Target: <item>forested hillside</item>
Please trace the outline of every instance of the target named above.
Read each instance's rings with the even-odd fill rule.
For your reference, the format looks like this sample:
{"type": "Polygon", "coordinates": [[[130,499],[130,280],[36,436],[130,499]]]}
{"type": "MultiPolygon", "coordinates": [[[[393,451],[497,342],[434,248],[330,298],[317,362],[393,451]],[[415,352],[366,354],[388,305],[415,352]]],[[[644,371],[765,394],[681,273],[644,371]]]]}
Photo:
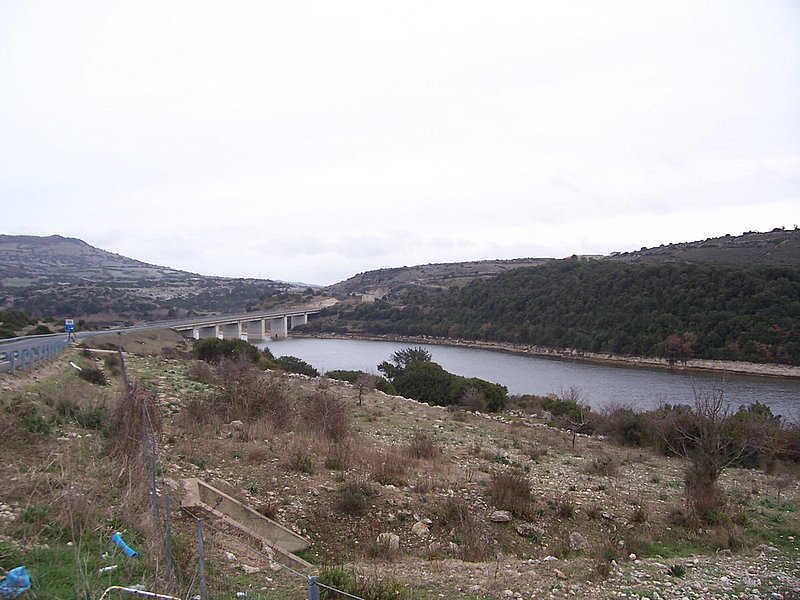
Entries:
{"type": "Polygon", "coordinates": [[[564,260],[533,268],[521,268],[490,279],[476,280],[461,289],[413,291],[385,302],[376,302],[330,313],[315,326],[319,330],[425,335],[522,343],[597,352],[665,357],[674,361],[692,357],[800,364],[800,269],[792,267],[738,266],[674,263],[650,265],[592,261],[564,260]]]}

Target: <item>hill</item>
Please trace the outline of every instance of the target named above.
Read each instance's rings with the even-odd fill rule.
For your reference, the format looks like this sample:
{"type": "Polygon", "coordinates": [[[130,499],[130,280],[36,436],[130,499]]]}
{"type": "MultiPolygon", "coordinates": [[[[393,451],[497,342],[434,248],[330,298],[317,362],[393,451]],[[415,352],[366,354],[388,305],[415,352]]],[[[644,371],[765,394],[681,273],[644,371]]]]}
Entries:
{"type": "Polygon", "coordinates": [[[35,318],[59,319],[68,317],[84,321],[84,325],[108,325],[220,312],[240,312],[270,308],[283,303],[307,299],[315,292],[306,285],[269,280],[210,277],[150,264],[99,249],[80,240],[56,235],[47,237],[0,235],[0,309],[22,310],[35,318]]]}
{"type": "Polygon", "coordinates": [[[671,262],[703,263],[739,266],[745,265],[756,266],[791,266],[796,267],[800,265],[800,229],[790,230],[776,229],[770,232],[747,232],[739,236],[728,235],[721,237],[692,242],[663,245],[657,248],[643,248],[637,252],[615,253],[607,260],[653,264],[671,262]]]}
{"type": "Polygon", "coordinates": [[[671,244],[632,252],[616,252],[606,256],[572,256],[564,259],[546,258],[528,258],[430,264],[381,269],[360,273],[344,281],[327,287],[327,291],[339,297],[354,296],[363,296],[367,299],[382,298],[413,288],[430,290],[462,287],[473,280],[491,278],[519,268],[546,265],[558,260],[602,260],[643,264],[652,264],[678,262],[739,266],[800,266],[800,230],[787,230],[777,229],[770,232],[748,232],[738,236],[729,235],[698,241],[671,244]]]}
{"type": "Polygon", "coordinates": [[[367,299],[382,298],[390,294],[414,288],[427,289],[446,289],[450,287],[461,287],[472,280],[491,277],[522,267],[543,265],[555,259],[548,258],[522,258],[507,260],[491,260],[449,263],[436,263],[407,267],[387,268],[360,273],[344,281],[327,287],[326,291],[338,297],[343,297],[355,295],[363,296],[367,299]]]}
{"type": "MultiPolygon", "coordinates": [[[[579,353],[584,351],[665,358],[670,361],[698,358],[800,364],[800,263],[793,258],[800,253],[800,231],[776,231],[671,246],[598,259],[574,257],[476,278],[461,287],[399,285],[374,303],[346,303],[328,310],[307,329],[320,332],[419,335],[544,346],[579,353]]],[[[370,281],[370,274],[364,274],[361,281],[370,281]]]]}
{"type": "Polygon", "coordinates": [[[196,274],[149,264],[94,247],[78,239],[54,235],[46,237],[32,236],[0,235],[0,277],[3,287],[19,287],[53,285],[57,283],[106,282],[128,282],[146,279],[153,281],[182,281],[200,277],[196,274]]]}

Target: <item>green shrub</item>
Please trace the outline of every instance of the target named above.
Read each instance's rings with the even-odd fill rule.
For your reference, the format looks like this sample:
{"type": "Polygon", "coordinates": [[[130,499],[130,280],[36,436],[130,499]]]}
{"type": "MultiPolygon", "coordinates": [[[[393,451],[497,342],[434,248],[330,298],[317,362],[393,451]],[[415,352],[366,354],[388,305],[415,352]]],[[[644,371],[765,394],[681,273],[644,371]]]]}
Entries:
{"type": "Polygon", "coordinates": [[[343,470],[344,466],[343,462],[341,458],[337,456],[333,456],[325,458],[324,464],[325,468],[331,470],[343,470]]]}
{"type": "Polygon", "coordinates": [[[260,483],[252,480],[245,483],[245,487],[246,491],[252,495],[256,495],[260,494],[263,490],[263,485],[260,483]]]}
{"type": "Polygon", "coordinates": [[[311,377],[318,377],[319,373],[313,366],[299,358],[292,356],[281,356],[274,361],[278,368],[289,373],[295,373],[305,375],[311,377]]]}
{"type": "Polygon", "coordinates": [[[107,417],[107,409],[103,406],[98,405],[94,406],[79,407],[74,414],[75,421],[82,427],[88,429],[101,430],[106,423],[107,417]]]}
{"type": "Polygon", "coordinates": [[[674,564],[669,567],[666,573],[672,577],[679,578],[685,577],[686,573],[686,568],[682,565],[678,564],[674,564]]]}
{"type": "Polygon", "coordinates": [[[107,385],[108,381],[104,373],[99,369],[92,367],[86,367],[78,372],[78,376],[82,379],[90,383],[98,385],[107,385]]]}
{"type": "Polygon", "coordinates": [[[257,365],[263,355],[255,346],[241,339],[227,339],[207,338],[198,340],[194,342],[193,351],[195,357],[209,363],[217,363],[226,358],[230,360],[245,360],[257,365]]]}
{"type": "MultiPolygon", "coordinates": [[[[326,586],[350,593],[349,590],[354,589],[355,579],[352,573],[341,567],[327,567],[319,574],[319,582],[326,586]]],[[[339,600],[341,595],[333,591],[323,587],[320,591],[320,598],[324,600],[339,600]]]]}
{"type": "Polygon", "coordinates": [[[50,328],[42,324],[40,324],[30,331],[26,333],[27,336],[40,335],[49,335],[53,333],[50,328]]]}
{"type": "Polygon", "coordinates": [[[412,362],[402,369],[395,368],[392,383],[400,394],[419,401],[444,406],[458,404],[468,389],[474,389],[483,395],[488,411],[499,411],[505,404],[507,397],[507,387],[475,378],[468,378],[450,373],[438,364],[431,362],[412,362]]]}
{"type": "Polygon", "coordinates": [[[339,490],[336,506],[339,511],[352,516],[360,516],[365,514],[369,506],[369,499],[377,494],[376,490],[367,480],[359,478],[351,478],[346,481],[339,490]]]}
{"type": "Polygon", "coordinates": [[[108,354],[104,360],[104,364],[109,371],[114,375],[118,375],[120,372],[120,362],[118,354],[108,354]]]}
{"type": "Polygon", "coordinates": [[[599,428],[603,434],[610,437],[619,444],[627,446],[640,447],[652,444],[654,439],[653,430],[648,418],[648,414],[637,412],[628,407],[618,407],[609,411],[599,423],[599,428]]]}

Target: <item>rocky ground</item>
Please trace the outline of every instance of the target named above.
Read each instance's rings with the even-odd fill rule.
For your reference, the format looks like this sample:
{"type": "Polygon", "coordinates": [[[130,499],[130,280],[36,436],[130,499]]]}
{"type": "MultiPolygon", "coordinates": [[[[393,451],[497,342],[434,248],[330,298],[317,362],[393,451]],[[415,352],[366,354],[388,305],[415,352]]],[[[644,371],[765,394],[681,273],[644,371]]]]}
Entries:
{"type": "MultiPolygon", "coordinates": [[[[359,407],[357,390],[345,383],[283,375],[274,380],[294,403],[320,393],[344,400],[352,419],[348,435],[335,444],[312,433],[299,421],[287,430],[266,421],[194,419],[191,401],[217,389],[192,377],[192,362],[161,348],[180,342],[158,338],[125,343],[130,376],[157,395],[164,423],[159,449],[163,487],[179,507],[181,478],[200,477],[310,538],[313,546],[303,556],[317,566],[341,565],[364,578],[398,581],[417,598],[791,598],[800,595],[799,484],[790,467],[778,473],[732,469],[721,480],[729,500],[728,515],[720,525],[685,525],[675,518],[683,508],[683,461],[658,456],[646,450],[617,447],[602,439],[580,436],[573,449],[568,433],[548,426],[543,418],[519,413],[489,415],[451,411],[371,391],[359,407]],[[508,511],[496,505],[492,490],[497,473],[520,473],[530,484],[532,499],[523,509],[508,511]],[[364,505],[353,511],[342,499],[348,484],[365,491],[364,505]],[[434,451],[413,452],[416,439],[434,451]]],[[[32,505],[57,501],[56,491],[78,484],[99,508],[109,503],[97,481],[111,481],[116,468],[103,457],[102,434],[68,422],[24,452],[4,447],[8,470],[0,491],[0,544],[19,544],[17,524],[32,505]],[[49,460],[61,470],[60,484],[52,486],[53,472],[44,468],[49,460]],[[53,492],[52,498],[31,495],[31,488],[53,492]]],[[[210,520],[208,553],[217,581],[227,581],[226,593],[242,591],[252,598],[305,598],[304,582],[235,534],[210,520]]],[[[55,363],[0,380],[0,399],[5,403],[45,397],[53,380],[73,377],[66,360],[87,360],[107,370],[100,354],[96,358],[73,351],[55,363]]],[[[175,509],[174,531],[191,541],[194,521],[175,509]]],[[[98,399],[111,392],[83,386],[65,388],[98,399]]]]}

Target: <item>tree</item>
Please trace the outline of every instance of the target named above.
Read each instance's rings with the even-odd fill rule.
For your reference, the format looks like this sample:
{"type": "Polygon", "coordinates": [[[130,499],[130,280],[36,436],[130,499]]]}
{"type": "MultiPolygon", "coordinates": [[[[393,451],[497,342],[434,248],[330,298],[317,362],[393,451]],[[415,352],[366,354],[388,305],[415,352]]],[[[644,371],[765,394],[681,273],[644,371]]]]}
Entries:
{"type": "Polygon", "coordinates": [[[591,409],[588,405],[581,402],[581,394],[579,389],[572,385],[566,392],[562,390],[559,398],[562,402],[570,407],[570,410],[565,411],[563,416],[566,423],[566,428],[572,433],[571,440],[572,449],[575,450],[577,435],[580,433],[591,433],[592,429],[592,413],[591,409]]]}
{"type": "Polygon", "coordinates": [[[413,363],[426,362],[431,362],[432,356],[429,351],[421,347],[417,347],[413,348],[407,348],[397,351],[393,354],[391,359],[394,364],[400,368],[404,368],[413,363]]]}
{"type": "Polygon", "coordinates": [[[391,382],[407,367],[412,364],[431,362],[432,356],[430,352],[421,347],[411,348],[410,347],[394,352],[390,359],[391,362],[384,361],[377,366],[378,370],[386,376],[391,382]]]}
{"type": "Polygon", "coordinates": [[[667,339],[664,346],[664,355],[671,367],[678,361],[685,365],[687,361],[694,356],[694,348],[697,341],[697,335],[693,332],[684,332],[682,335],[670,334],[667,339]]]}
{"type": "Polygon", "coordinates": [[[742,437],[743,429],[737,426],[724,399],[724,384],[719,384],[708,390],[693,389],[694,403],[690,419],[675,419],[668,430],[670,435],[662,437],[674,453],[688,460],[684,478],[687,506],[704,522],[715,522],[724,504],[723,494],[717,485],[720,476],[726,468],[736,465],[748,452],[756,447],[756,440],[749,435],[742,437]]]}
{"type": "Polygon", "coordinates": [[[358,390],[358,405],[362,406],[362,399],[364,392],[369,391],[375,388],[378,378],[374,375],[367,373],[361,373],[355,381],[355,385],[358,390]]]}

